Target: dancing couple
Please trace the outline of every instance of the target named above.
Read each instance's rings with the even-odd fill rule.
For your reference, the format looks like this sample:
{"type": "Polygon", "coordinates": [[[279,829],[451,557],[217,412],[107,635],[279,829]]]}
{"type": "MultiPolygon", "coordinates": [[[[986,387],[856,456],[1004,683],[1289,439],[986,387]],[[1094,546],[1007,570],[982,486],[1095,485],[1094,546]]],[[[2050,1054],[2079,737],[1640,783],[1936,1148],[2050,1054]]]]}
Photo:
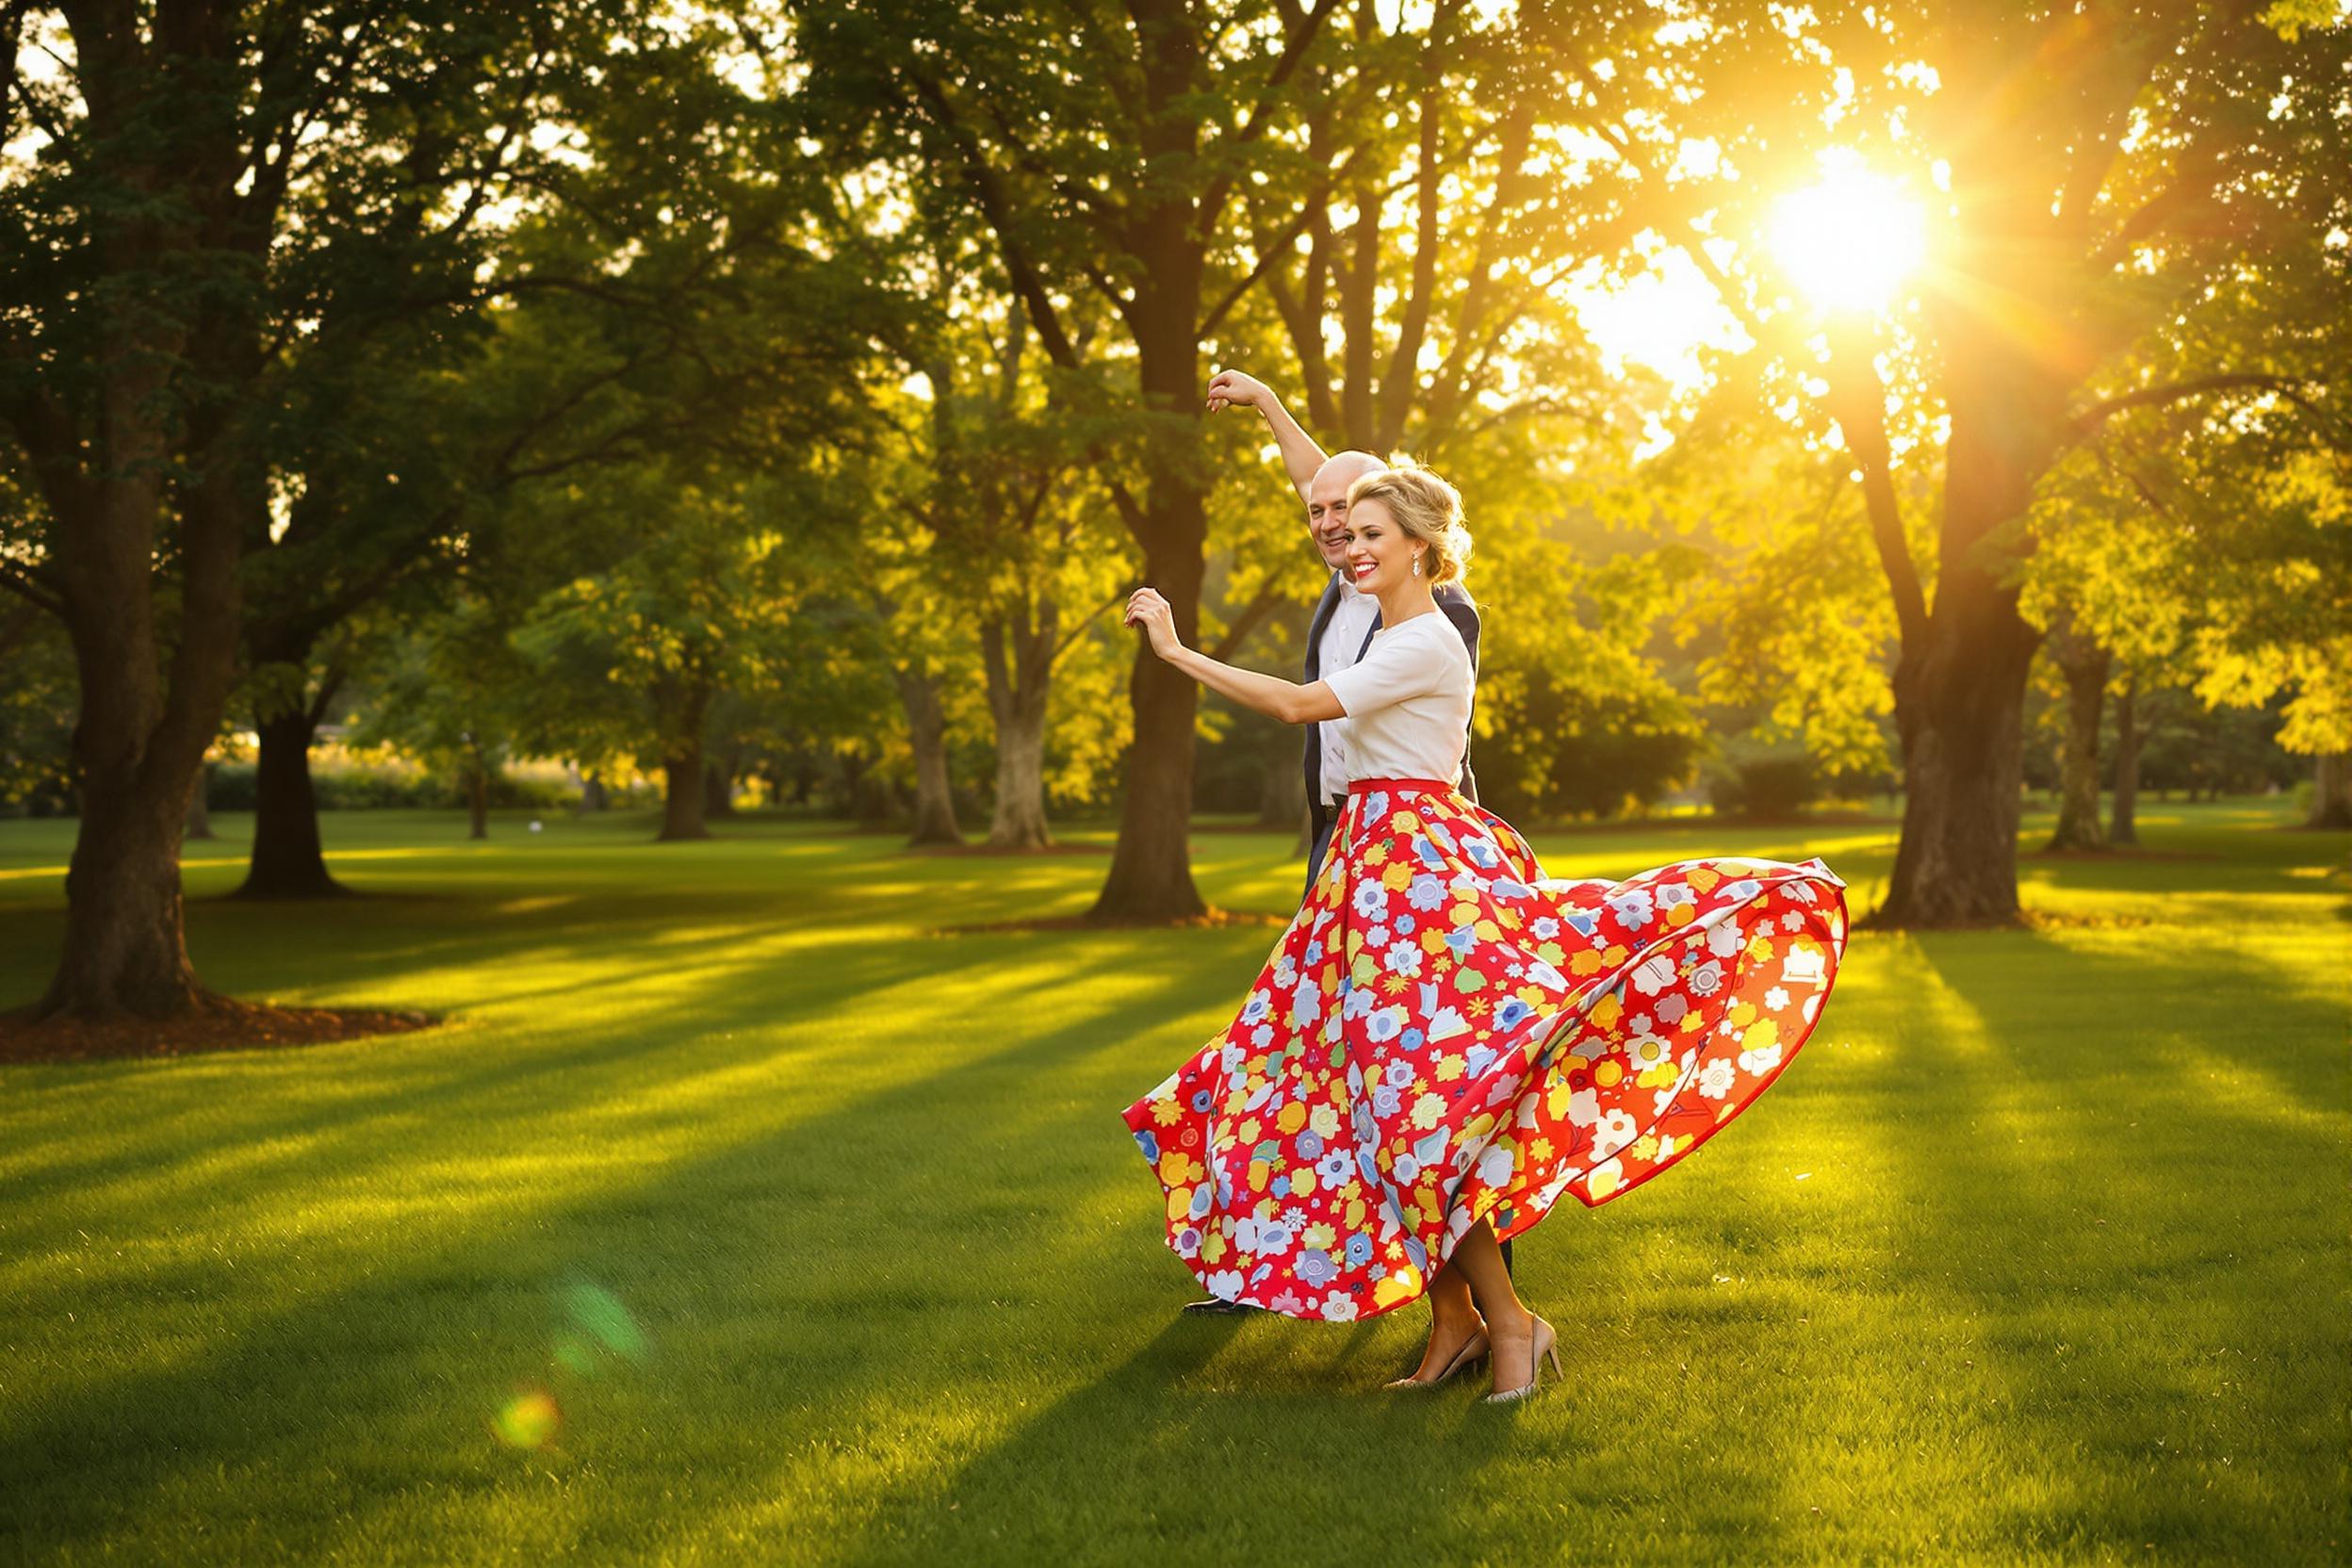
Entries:
{"type": "Polygon", "coordinates": [[[1254,405],[1270,422],[1336,580],[1317,612],[1318,634],[1350,593],[1378,609],[1357,657],[1339,667],[1314,640],[1304,684],[1232,667],[1182,645],[1161,595],[1140,588],[1125,612],[1162,660],[1249,710],[1322,731],[1308,772],[1327,785],[1307,894],[1230,1025],[1125,1116],[1166,1192],[1167,1241],[1217,1299],[1320,1321],[1355,1321],[1427,1298],[1432,1320],[1420,1365],[1390,1387],[1429,1388],[1486,1359],[1496,1402],[1533,1394],[1543,1363],[1560,1369],[1554,1329],[1519,1299],[1501,1248],[1569,1193],[1590,1207],[1625,1194],[1688,1156],[1773,1081],[1814,1028],[1844,948],[1844,885],[1821,864],[1721,858],[1674,862],[1619,882],[1549,879],[1518,832],[1462,792],[1478,621],[1457,585],[1471,547],[1457,491],[1431,472],[1350,453],[1327,462],[1263,384],[1228,371],[1210,383],[1210,406],[1254,405]]]}

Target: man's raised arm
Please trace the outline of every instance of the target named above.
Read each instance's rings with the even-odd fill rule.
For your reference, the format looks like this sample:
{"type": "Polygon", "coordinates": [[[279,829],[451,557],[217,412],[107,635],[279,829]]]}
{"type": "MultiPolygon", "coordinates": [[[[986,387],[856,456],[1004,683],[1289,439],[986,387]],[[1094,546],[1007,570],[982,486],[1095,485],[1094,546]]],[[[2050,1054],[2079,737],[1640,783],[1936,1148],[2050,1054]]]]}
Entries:
{"type": "Polygon", "coordinates": [[[1302,502],[1307,502],[1313,477],[1326,460],[1326,452],[1303,431],[1266,384],[1236,369],[1219,370],[1209,382],[1207,407],[1213,415],[1231,405],[1253,407],[1263,416],[1273,433],[1289,476],[1302,502]]]}

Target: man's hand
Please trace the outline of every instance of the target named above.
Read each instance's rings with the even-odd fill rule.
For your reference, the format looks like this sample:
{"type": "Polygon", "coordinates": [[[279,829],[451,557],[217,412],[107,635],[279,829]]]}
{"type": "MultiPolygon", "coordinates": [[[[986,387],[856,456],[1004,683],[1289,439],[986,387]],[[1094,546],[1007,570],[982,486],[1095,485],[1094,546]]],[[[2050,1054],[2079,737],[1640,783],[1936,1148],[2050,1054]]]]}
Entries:
{"type": "Polygon", "coordinates": [[[1181,645],[1173,626],[1172,606],[1156,591],[1147,587],[1138,589],[1131,596],[1124,615],[1125,625],[1141,627],[1149,636],[1155,654],[1165,660],[1181,645]]]}
{"type": "Polygon", "coordinates": [[[1265,384],[1238,370],[1224,368],[1211,378],[1207,390],[1207,410],[1213,414],[1220,412],[1229,405],[1253,407],[1266,415],[1278,405],[1271,389],[1265,384]]]}

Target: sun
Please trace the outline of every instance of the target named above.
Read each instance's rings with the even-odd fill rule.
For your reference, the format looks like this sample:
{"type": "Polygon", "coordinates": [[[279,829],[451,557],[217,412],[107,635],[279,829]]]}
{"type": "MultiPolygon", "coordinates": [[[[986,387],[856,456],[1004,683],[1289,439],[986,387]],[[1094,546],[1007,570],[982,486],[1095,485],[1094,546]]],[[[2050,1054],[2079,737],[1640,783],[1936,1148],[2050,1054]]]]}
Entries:
{"type": "Polygon", "coordinates": [[[1817,306],[1827,311],[1874,313],[1886,309],[1903,282],[1919,268],[1925,252],[1924,211],[1896,182],[1870,172],[1856,160],[1829,161],[1820,181],[1784,196],[1773,211],[1769,238],[1772,252],[1791,281],[1817,306]]]}

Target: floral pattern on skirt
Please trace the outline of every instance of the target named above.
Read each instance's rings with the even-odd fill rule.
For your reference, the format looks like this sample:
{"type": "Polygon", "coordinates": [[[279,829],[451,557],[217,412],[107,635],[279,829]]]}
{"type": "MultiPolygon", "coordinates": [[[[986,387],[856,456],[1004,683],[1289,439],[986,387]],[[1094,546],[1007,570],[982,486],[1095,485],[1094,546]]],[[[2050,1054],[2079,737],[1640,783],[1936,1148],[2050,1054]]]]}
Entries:
{"type": "Polygon", "coordinates": [[[1797,864],[1727,858],[1678,861],[1619,882],[1550,879],[1513,828],[1440,782],[1372,779],[1355,785],[1324,869],[1228,1030],[1126,1112],[1126,1122],[1166,1190],[1167,1241],[1214,1295],[1300,1317],[1351,1322],[1415,1300],[1462,1234],[1482,1218],[1505,1240],[1537,1222],[1563,1191],[1592,1207],[1624,1194],[1687,1156],[1772,1083],[1812,1031],[1838,968],[1847,929],[1842,883],[1818,859],[1797,864]]]}

